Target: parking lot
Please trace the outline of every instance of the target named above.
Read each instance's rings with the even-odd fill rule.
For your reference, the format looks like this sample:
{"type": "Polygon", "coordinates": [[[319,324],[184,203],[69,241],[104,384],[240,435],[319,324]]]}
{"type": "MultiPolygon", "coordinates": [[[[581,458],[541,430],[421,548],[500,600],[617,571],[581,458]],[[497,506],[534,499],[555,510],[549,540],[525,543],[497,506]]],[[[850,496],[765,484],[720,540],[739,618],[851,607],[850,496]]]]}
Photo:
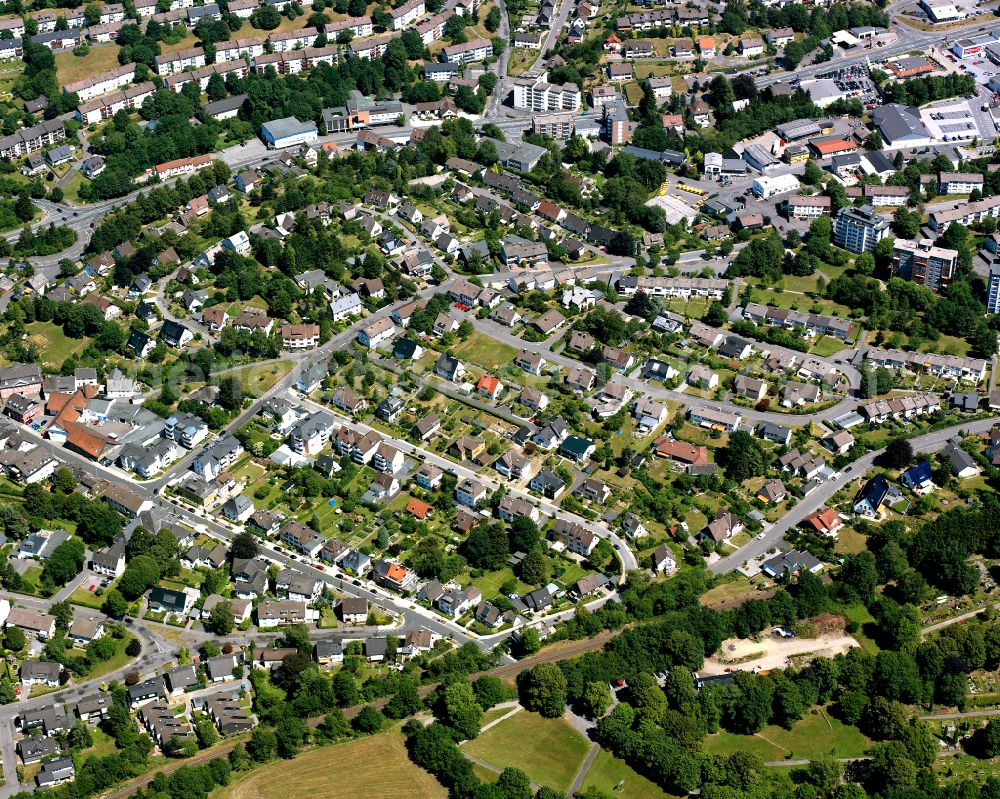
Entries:
{"type": "Polygon", "coordinates": [[[971,102],[963,99],[957,102],[951,101],[934,105],[921,111],[921,118],[927,129],[937,141],[952,142],[961,142],[970,141],[974,138],[992,140],[996,133],[996,127],[988,111],[984,113],[975,101],[971,102]]]}
{"type": "Polygon", "coordinates": [[[867,66],[857,65],[833,70],[817,75],[817,79],[824,79],[833,80],[837,88],[850,97],[858,99],[870,110],[880,101],[877,89],[869,76],[867,66]]]}
{"type": "Polygon", "coordinates": [[[938,58],[947,70],[970,75],[976,80],[977,84],[985,85],[993,78],[1000,74],[1000,68],[983,54],[963,59],[959,58],[952,52],[941,49],[938,58]]]}

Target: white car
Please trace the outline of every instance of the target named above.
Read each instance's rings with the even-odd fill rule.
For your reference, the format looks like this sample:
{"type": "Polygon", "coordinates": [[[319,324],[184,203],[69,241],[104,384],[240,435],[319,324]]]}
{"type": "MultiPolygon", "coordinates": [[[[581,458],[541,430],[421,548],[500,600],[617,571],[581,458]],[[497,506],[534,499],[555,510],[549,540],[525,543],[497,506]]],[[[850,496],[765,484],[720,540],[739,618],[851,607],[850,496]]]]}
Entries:
{"type": "Polygon", "coordinates": [[[763,540],[765,537],[765,533],[761,531],[756,537],[757,540],[763,540]]]}

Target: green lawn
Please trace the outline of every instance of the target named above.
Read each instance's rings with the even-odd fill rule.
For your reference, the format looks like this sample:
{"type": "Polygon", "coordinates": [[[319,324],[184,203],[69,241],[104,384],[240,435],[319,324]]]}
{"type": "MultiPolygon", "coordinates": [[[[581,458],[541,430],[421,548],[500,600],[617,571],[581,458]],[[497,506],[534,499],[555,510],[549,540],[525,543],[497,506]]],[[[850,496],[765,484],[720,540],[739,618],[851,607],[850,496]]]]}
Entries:
{"type": "Polygon", "coordinates": [[[942,335],[935,341],[923,341],[918,348],[920,352],[931,352],[966,357],[970,347],[969,343],[966,339],[947,335],[942,335]]]}
{"type": "Polygon", "coordinates": [[[60,85],[71,83],[93,76],[119,66],[118,55],[120,48],[116,45],[108,43],[92,46],[88,54],[82,57],[76,56],[69,50],[59,52],[55,54],[55,62],[57,75],[60,85]]]}
{"type": "Polygon", "coordinates": [[[22,576],[22,584],[20,590],[23,593],[40,595],[40,576],[43,570],[39,567],[29,566],[22,576]]]}
{"type": "Polygon", "coordinates": [[[641,100],[643,96],[643,89],[637,82],[629,82],[625,87],[625,94],[629,105],[636,106],[641,100]]]}
{"type": "Polygon", "coordinates": [[[337,518],[336,511],[340,505],[333,506],[329,505],[329,498],[319,497],[316,501],[316,506],[309,508],[304,507],[296,513],[296,517],[302,524],[309,524],[314,514],[318,518],[322,533],[329,537],[336,534],[335,524],[337,518]]]}
{"type": "Polygon", "coordinates": [[[63,186],[64,195],[64,199],[68,204],[77,205],[82,204],[79,195],[79,191],[81,187],[86,180],[81,172],[77,171],[74,175],[69,178],[63,186]]]}
{"type": "MultiPolygon", "coordinates": [[[[472,579],[471,583],[477,587],[481,591],[484,598],[491,599],[497,596],[503,583],[514,578],[513,570],[509,567],[502,570],[491,572],[487,572],[477,578],[472,579]]],[[[530,587],[518,581],[517,593],[520,593],[532,590],[530,587]]]]}
{"type": "Polygon", "coordinates": [[[655,784],[637,773],[624,761],[616,758],[605,750],[601,749],[593,762],[583,782],[583,789],[593,787],[612,795],[620,794],[631,799],[664,799],[671,795],[666,793],[655,784]]]}
{"type": "Polygon", "coordinates": [[[862,648],[871,653],[877,653],[879,648],[875,641],[866,635],[864,631],[866,625],[875,623],[875,619],[864,605],[858,604],[846,607],[843,611],[844,616],[850,621],[856,622],[860,625],[860,629],[856,632],[852,634],[858,641],[862,648]]]}
{"type": "Polygon", "coordinates": [[[161,587],[170,588],[176,590],[182,590],[187,587],[198,588],[204,580],[204,573],[182,568],[177,576],[169,578],[164,578],[161,582],[161,587]]]}
{"type": "Polygon", "coordinates": [[[838,352],[847,346],[844,341],[830,336],[822,336],[815,341],[810,349],[811,353],[821,357],[828,357],[838,352]]]}
{"type": "Polygon", "coordinates": [[[767,726],[761,732],[751,736],[746,736],[723,732],[708,736],[705,742],[705,751],[710,754],[732,754],[736,752],[749,752],[760,756],[765,762],[789,759],[810,759],[826,754],[841,758],[861,757],[871,742],[856,728],[847,726],[829,714],[813,709],[790,730],[775,726],[767,726]]]}
{"type": "Polygon", "coordinates": [[[822,307],[824,312],[838,317],[846,318],[852,310],[846,306],[824,299],[816,299],[800,294],[757,287],[754,292],[754,299],[763,304],[767,304],[782,308],[798,310],[807,312],[815,305],[822,307]]]}
{"type": "MultiPolygon", "coordinates": [[[[116,653],[113,657],[106,661],[96,664],[94,669],[87,675],[87,679],[94,680],[119,669],[126,665],[132,658],[126,654],[125,650],[130,640],[135,637],[131,633],[127,633],[124,638],[115,641],[117,649],[116,653]]],[[[95,736],[95,744],[97,739],[95,736]]]]}
{"type": "Polygon", "coordinates": [[[484,712],[480,726],[484,726],[491,722],[496,720],[511,712],[514,709],[510,707],[504,707],[500,708],[497,708],[484,712]]]}
{"type": "Polygon", "coordinates": [[[291,370],[293,361],[281,361],[276,363],[263,365],[255,364],[227,373],[238,377],[245,393],[259,396],[267,391],[291,370]]]}
{"type": "Polygon", "coordinates": [[[490,370],[495,370],[505,365],[512,363],[518,352],[514,347],[494,339],[480,332],[474,332],[463,342],[454,347],[454,355],[464,361],[470,361],[490,370]]]}
{"type": "Polygon", "coordinates": [[[520,75],[534,65],[540,54],[538,50],[533,50],[522,48],[513,48],[508,65],[508,74],[515,77],[520,75]]]}
{"type": "Polygon", "coordinates": [[[733,573],[714,587],[700,597],[700,603],[709,607],[714,603],[729,602],[739,599],[750,599],[756,592],[756,587],[741,575],[733,573]]]}
{"type": "Polygon", "coordinates": [[[95,591],[88,590],[89,586],[94,584],[94,581],[88,581],[83,584],[70,595],[69,599],[70,603],[82,606],[96,609],[100,609],[104,600],[104,595],[97,596],[95,591]]]}
{"type": "Polygon", "coordinates": [[[75,339],[67,337],[59,326],[52,322],[34,322],[25,326],[29,341],[38,347],[40,360],[45,364],[49,364],[58,367],[68,358],[82,351],[87,345],[89,338],[75,339]]]}
{"type": "Polygon", "coordinates": [[[568,565],[564,573],[557,578],[559,582],[568,588],[572,586],[590,572],[581,567],[577,563],[573,562],[568,565]]]}
{"type": "Polygon", "coordinates": [[[666,304],[669,310],[682,315],[688,318],[699,320],[703,318],[708,309],[709,303],[708,299],[695,297],[690,299],[677,298],[673,298],[666,300],[666,304]]]}
{"type": "Polygon", "coordinates": [[[845,553],[856,554],[864,550],[867,545],[867,537],[852,528],[845,527],[838,530],[838,540],[834,547],[834,551],[840,553],[845,553]]]}
{"type": "Polygon", "coordinates": [[[522,769],[533,783],[549,786],[559,791],[567,790],[589,747],[589,742],[562,719],[546,719],[534,713],[523,711],[487,731],[478,738],[463,745],[463,751],[502,767],[514,767],[522,769]]]}
{"type": "Polygon", "coordinates": [[[81,752],[82,757],[92,756],[101,757],[116,753],[117,749],[115,739],[98,727],[91,728],[91,733],[93,740],[93,745],[81,752]]]}

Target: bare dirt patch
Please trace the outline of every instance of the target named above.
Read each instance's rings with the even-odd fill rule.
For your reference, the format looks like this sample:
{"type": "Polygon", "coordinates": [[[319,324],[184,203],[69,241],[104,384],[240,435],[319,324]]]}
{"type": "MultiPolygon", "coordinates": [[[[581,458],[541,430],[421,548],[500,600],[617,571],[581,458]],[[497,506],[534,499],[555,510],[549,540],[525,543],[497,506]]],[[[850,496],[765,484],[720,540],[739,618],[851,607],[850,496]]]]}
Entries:
{"type": "Polygon", "coordinates": [[[853,638],[841,630],[821,632],[816,638],[783,638],[769,633],[758,639],[731,639],[724,641],[718,652],[706,661],[702,673],[708,675],[722,674],[728,671],[742,670],[765,671],[787,667],[796,662],[818,656],[829,657],[846,652],[860,644],[853,638]]]}

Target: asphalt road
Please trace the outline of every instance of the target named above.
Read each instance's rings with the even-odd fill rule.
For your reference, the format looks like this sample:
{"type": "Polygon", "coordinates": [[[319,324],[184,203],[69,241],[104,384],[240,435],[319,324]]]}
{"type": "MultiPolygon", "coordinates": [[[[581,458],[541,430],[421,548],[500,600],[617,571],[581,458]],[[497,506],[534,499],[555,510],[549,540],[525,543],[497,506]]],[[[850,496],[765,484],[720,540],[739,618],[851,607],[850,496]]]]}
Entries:
{"type": "Polygon", "coordinates": [[[857,54],[832,61],[799,68],[793,72],[776,72],[759,77],[755,81],[758,88],[792,80],[811,78],[835,70],[857,65],[863,65],[873,58],[883,59],[892,56],[904,55],[911,52],[925,51],[933,44],[946,40],[951,41],[962,37],[962,33],[978,32],[1000,32],[1000,21],[985,21],[978,20],[966,26],[961,26],[938,32],[924,32],[901,24],[893,25],[898,37],[896,44],[870,51],[864,50],[857,54]]]}
{"type": "MultiPolygon", "coordinates": [[[[883,450],[868,452],[855,461],[836,479],[828,481],[816,489],[785,514],[780,520],[766,529],[762,539],[755,538],[732,554],[718,560],[709,566],[709,570],[716,574],[728,573],[738,568],[744,563],[765,553],[778,546],[786,533],[800,523],[804,518],[825,505],[834,494],[851,481],[864,478],[866,471],[871,468],[876,458],[883,450]]],[[[988,418],[957,425],[910,439],[914,452],[931,453],[943,449],[948,440],[959,432],[976,433],[989,431],[998,420],[994,418],[988,418]]]]}
{"type": "MultiPolygon", "coordinates": [[[[832,419],[853,409],[857,401],[847,396],[837,404],[815,413],[798,415],[768,411],[759,411],[754,408],[694,396],[679,390],[671,389],[630,376],[616,375],[614,380],[627,386],[634,392],[662,400],[667,400],[693,406],[717,408],[727,412],[740,414],[746,422],[754,424],[765,421],[786,426],[796,427],[810,422],[832,419]]],[[[547,361],[566,367],[587,366],[579,361],[552,351],[552,339],[540,343],[528,342],[515,336],[509,329],[490,319],[479,319],[471,318],[472,322],[477,328],[492,337],[512,346],[541,354],[547,361]]],[[[758,345],[770,349],[767,344],[758,345]]]]}
{"type": "MultiPolygon", "coordinates": [[[[424,462],[432,464],[443,470],[454,474],[460,479],[471,479],[484,485],[491,493],[503,486],[509,495],[521,497],[537,506],[550,517],[562,519],[580,524],[599,537],[606,539],[611,543],[623,564],[623,580],[625,571],[637,569],[638,565],[633,552],[618,535],[605,526],[593,523],[577,515],[566,511],[548,501],[538,499],[529,493],[512,487],[463,464],[458,464],[428,451],[419,449],[407,441],[393,437],[356,420],[350,420],[349,425],[363,433],[375,432],[402,452],[424,462]]],[[[314,410],[321,410],[339,415],[338,411],[304,398],[298,402],[314,410]]]]}

